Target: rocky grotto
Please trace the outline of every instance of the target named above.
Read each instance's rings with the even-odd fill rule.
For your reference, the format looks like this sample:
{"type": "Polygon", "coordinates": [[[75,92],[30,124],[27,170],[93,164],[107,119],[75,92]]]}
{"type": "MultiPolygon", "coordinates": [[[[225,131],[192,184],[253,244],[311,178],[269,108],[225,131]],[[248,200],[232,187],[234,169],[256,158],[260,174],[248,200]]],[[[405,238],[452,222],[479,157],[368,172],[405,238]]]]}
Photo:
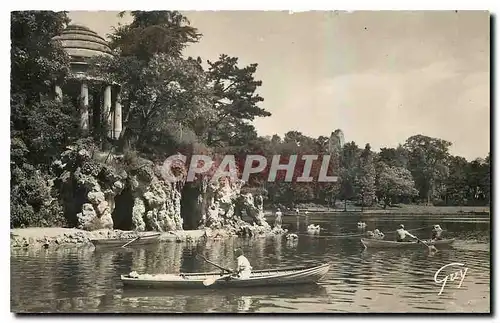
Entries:
{"type": "Polygon", "coordinates": [[[187,173],[183,167],[176,167],[178,182],[164,181],[161,175],[161,165],[156,165],[151,161],[138,157],[131,161],[124,156],[90,150],[82,147],[72,146],[63,153],[60,159],[53,163],[53,171],[56,175],[53,184],[53,189],[58,190],[68,224],[82,230],[118,229],[122,230],[167,232],[176,230],[221,229],[243,235],[252,235],[257,233],[272,232],[271,228],[264,218],[263,197],[242,191],[243,181],[222,178],[218,181],[209,181],[206,177],[200,176],[193,182],[186,182],[185,176],[178,176],[187,173]],[[248,221],[243,221],[243,215],[247,216],[248,221]]]}

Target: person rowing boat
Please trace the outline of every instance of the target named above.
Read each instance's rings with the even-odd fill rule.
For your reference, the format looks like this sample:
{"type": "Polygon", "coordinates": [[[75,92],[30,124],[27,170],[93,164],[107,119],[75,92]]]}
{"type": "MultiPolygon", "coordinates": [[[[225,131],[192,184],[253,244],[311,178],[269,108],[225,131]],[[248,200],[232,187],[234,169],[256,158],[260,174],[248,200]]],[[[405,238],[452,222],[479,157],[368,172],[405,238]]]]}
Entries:
{"type": "MultiPolygon", "coordinates": [[[[213,275],[204,280],[203,283],[204,286],[210,286],[219,281],[225,280],[228,281],[233,277],[236,277],[242,279],[246,279],[250,278],[251,270],[252,268],[247,258],[243,255],[243,251],[239,248],[234,251],[234,254],[237,260],[237,266],[236,270],[226,270],[230,272],[224,275],[218,276],[213,275]]],[[[224,268],[211,262],[210,263],[224,270],[224,268]]],[[[208,261],[205,257],[204,259],[208,261]]]]}
{"type": "Polygon", "coordinates": [[[246,279],[250,277],[251,272],[252,268],[248,259],[243,255],[243,251],[239,248],[235,250],[235,256],[237,259],[237,267],[235,272],[234,273],[237,277],[246,279]]]}
{"type": "Polygon", "coordinates": [[[406,238],[408,236],[414,239],[418,240],[418,238],[410,233],[406,230],[403,224],[400,224],[400,225],[399,229],[396,230],[397,236],[397,242],[407,242],[410,240],[406,238]]]}
{"type": "Polygon", "coordinates": [[[441,225],[435,224],[437,225],[434,225],[431,236],[431,240],[435,240],[434,241],[438,240],[442,240],[442,235],[443,231],[440,226],[441,225]]]}

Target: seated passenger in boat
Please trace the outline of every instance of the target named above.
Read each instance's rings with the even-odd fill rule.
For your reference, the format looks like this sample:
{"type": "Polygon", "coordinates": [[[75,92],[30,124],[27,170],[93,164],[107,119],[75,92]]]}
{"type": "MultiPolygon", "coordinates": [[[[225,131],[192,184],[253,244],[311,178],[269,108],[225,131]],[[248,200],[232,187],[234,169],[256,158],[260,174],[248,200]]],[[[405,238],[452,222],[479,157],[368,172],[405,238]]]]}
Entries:
{"type": "Polygon", "coordinates": [[[417,237],[416,237],[411,234],[406,230],[405,229],[403,224],[401,224],[399,228],[399,229],[396,230],[397,236],[397,241],[400,242],[407,242],[411,240],[407,238],[409,237],[408,236],[414,239],[417,239],[417,237]]]}
{"type": "Polygon", "coordinates": [[[431,240],[442,240],[442,234],[443,230],[441,229],[440,225],[436,224],[433,229],[432,231],[431,240]]]}
{"type": "Polygon", "coordinates": [[[379,229],[375,229],[373,233],[374,235],[374,239],[383,240],[385,236],[379,229]]]}
{"type": "Polygon", "coordinates": [[[373,231],[367,231],[365,234],[367,238],[371,239],[375,239],[375,235],[373,231]]]}
{"type": "Polygon", "coordinates": [[[236,249],[235,252],[235,256],[237,259],[237,268],[235,272],[235,275],[240,278],[249,278],[251,273],[252,268],[247,258],[243,255],[243,251],[240,249],[236,249]]]}

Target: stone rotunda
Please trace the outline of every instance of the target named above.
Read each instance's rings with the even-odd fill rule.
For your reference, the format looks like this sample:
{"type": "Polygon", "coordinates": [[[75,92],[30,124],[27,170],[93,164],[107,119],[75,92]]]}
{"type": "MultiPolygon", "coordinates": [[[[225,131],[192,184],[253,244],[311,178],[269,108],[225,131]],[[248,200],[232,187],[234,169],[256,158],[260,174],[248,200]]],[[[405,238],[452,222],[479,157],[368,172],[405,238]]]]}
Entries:
{"type": "Polygon", "coordinates": [[[105,128],[109,138],[114,139],[118,139],[122,131],[122,109],[120,101],[120,84],[111,84],[103,78],[88,75],[88,59],[102,55],[112,57],[112,52],[106,41],[96,33],[85,26],[75,25],[69,25],[61,34],[52,39],[61,42],[63,48],[70,57],[70,65],[71,69],[69,77],[64,85],[56,83],[54,89],[56,99],[62,100],[63,96],[63,92],[73,98],[78,100],[80,109],[80,128],[83,134],[87,134],[92,131],[95,134],[100,134],[105,128]]]}

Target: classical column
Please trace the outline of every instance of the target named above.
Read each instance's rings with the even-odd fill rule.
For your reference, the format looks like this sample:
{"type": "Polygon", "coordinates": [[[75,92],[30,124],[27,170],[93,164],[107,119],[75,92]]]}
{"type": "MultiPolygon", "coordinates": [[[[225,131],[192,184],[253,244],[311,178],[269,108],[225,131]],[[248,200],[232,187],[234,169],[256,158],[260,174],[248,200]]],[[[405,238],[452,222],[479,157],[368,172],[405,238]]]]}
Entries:
{"type": "Polygon", "coordinates": [[[93,132],[97,135],[101,133],[102,125],[102,117],[101,119],[102,108],[101,101],[102,97],[102,93],[99,92],[101,91],[96,91],[91,95],[93,95],[92,102],[92,128],[93,132]]]}
{"type": "Polygon", "coordinates": [[[59,101],[60,103],[62,100],[63,96],[62,89],[59,85],[55,85],[54,87],[55,95],[55,100],[59,101]]]}
{"type": "Polygon", "coordinates": [[[107,130],[107,135],[112,138],[113,134],[112,124],[111,105],[112,101],[111,94],[111,86],[107,84],[104,90],[103,115],[105,126],[107,130]]]}
{"type": "Polygon", "coordinates": [[[89,115],[88,111],[89,99],[89,95],[88,86],[86,82],[87,81],[82,81],[81,85],[80,104],[80,127],[81,131],[85,134],[88,133],[89,127],[89,115]]]}
{"type": "Polygon", "coordinates": [[[116,99],[115,103],[114,116],[114,128],[113,126],[114,134],[114,139],[119,139],[120,135],[122,131],[122,114],[121,97],[121,93],[120,88],[117,88],[116,99]]]}

